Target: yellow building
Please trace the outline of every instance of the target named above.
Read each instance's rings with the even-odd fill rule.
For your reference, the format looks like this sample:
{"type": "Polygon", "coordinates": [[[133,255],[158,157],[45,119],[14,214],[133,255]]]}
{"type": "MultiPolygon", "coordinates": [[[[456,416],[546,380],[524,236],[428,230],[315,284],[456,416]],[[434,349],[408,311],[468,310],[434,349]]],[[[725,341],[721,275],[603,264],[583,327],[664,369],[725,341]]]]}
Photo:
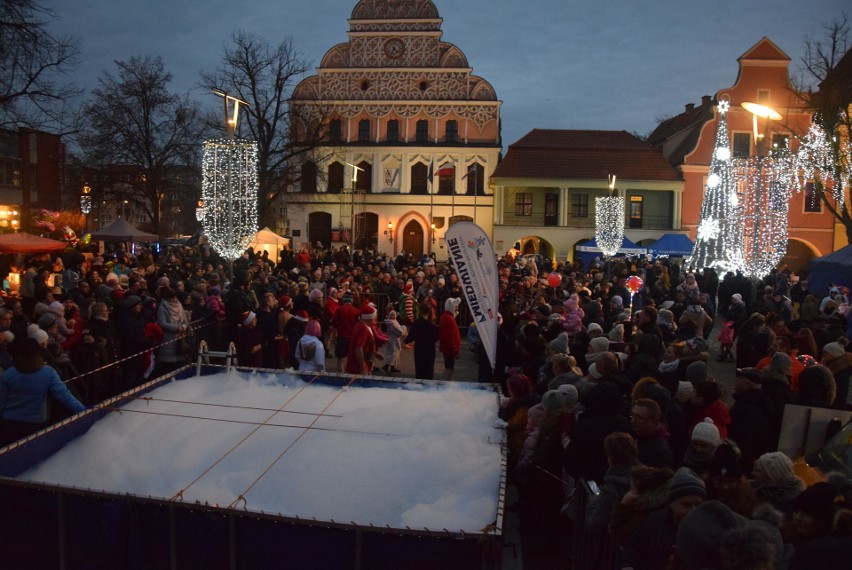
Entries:
{"type": "Polygon", "coordinates": [[[302,183],[287,194],[287,217],[295,248],[306,243],[349,244],[356,249],[374,249],[395,255],[402,250],[417,257],[433,252],[439,260],[447,257],[443,238],[446,228],[455,221],[474,220],[491,236],[493,225],[493,200],[488,183],[501,155],[500,103],[490,83],[474,75],[461,49],[442,40],[441,19],[432,0],[362,0],[354,7],[349,23],[348,42],[332,47],[325,55],[316,73],[296,86],[291,104],[321,114],[328,127],[324,145],[314,151],[312,159],[302,164],[302,183]]]}

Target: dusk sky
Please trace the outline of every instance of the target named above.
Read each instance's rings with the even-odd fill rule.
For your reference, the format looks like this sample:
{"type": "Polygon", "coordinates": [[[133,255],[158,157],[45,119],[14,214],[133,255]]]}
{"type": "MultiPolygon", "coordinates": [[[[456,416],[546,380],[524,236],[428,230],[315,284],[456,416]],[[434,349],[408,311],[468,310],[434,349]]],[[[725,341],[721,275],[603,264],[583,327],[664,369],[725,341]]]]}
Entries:
{"type": "MultiPolygon", "coordinates": [[[[693,0],[612,0],[601,2],[558,0],[434,0],[443,21],[443,40],[456,45],[465,53],[474,73],[490,81],[502,103],[504,149],[533,128],[623,130],[648,135],[660,119],[680,113],[686,105],[732,85],[737,79],[737,58],[766,35],[792,58],[791,72],[798,72],[806,38],[824,39],[825,27],[841,17],[849,5],[847,0],[763,0],[710,2],[693,0]]],[[[76,74],[78,84],[91,89],[103,70],[115,71],[114,60],[127,60],[134,55],[160,55],[173,75],[172,91],[184,92],[197,87],[200,72],[214,69],[234,30],[254,32],[275,45],[288,36],[315,68],[330,47],[347,41],[348,19],[358,0],[44,0],[58,15],[53,31],[81,38],[83,61],[76,74]]],[[[215,97],[199,90],[193,96],[203,103],[218,104],[215,97]]]]}

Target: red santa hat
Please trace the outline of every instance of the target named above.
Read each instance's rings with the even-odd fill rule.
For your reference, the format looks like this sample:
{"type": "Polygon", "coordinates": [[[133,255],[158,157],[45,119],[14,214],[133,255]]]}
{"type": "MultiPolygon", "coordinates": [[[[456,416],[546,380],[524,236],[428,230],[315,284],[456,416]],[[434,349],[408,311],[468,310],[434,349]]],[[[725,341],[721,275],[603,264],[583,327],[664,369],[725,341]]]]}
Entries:
{"type": "Polygon", "coordinates": [[[309,321],[309,317],[308,313],[304,310],[299,310],[294,316],[295,319],[299,321],[307,323],[309,321]]]}
{"type": "Polygon", "coordinates": [[[411,294],[413,291],[413,283],[409,280],[404,286],[403,292],[406,294],[411,294]]]}
{"type": "Polygon", "coordinates": [[[251,311],[247,311],[242,314],[242,322],[243,326],[247,326],[248,325],[256,318],[256,314],[251,311]]]}
{"type": "Polygon", "coordinates": [[[279,305],[281,308],[285,308],[291,306],[292,306],[293,302],[291,297],[288,295],[282,295],[278,300],[279,305]]]}
{"type": "Polygon", "coordinates": [[[375,306],[372,306],[372,304],[368,304],[361,308],[361,319],[368,320],[372,319],[377,316],[377,312],[375,306]]]}

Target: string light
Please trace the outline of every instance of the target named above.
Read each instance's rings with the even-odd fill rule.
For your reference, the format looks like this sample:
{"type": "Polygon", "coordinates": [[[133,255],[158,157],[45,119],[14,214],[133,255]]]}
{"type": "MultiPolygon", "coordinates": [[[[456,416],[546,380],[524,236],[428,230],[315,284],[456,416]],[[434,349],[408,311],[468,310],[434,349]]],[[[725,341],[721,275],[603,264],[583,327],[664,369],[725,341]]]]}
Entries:
{"type": "Polygon", "coordinates": [[[722,271],[734,269],[740,265],[742,256],[742,226],[740,216],[740,201],[738,197],[727,122],[728,101],[720,101],[717,107],[718,117],[715,144],[702,203],[695,244],[687,263],[692,268],[712,267],[722,271]]]}
{"type": "Polygon", "coordinates": [[[837,164],[833,142],[822,127],[816,115],[808,131],[802,140],[795,156],[795,166],[801,174],[796,190],[801,191],[806,184],[812,182],[821,184],[823,188],[832,187],[834,200],[845,207],[844,194],[845,186],[841,177],[836,175],[837,171],[837,164]]]}
{"type": "Polygon", "coordinates": [[[792,190],[796,185],[796,170],[792,156],[787,149],[775,149],[767,156],[754,156],[735,160],[735,175],[741,186],[741,217],[744,230],[743,234],[741,271],[748,277],[759,279],[770,273],[786,254],[788,238],[788,213],[792,190]]]}
{"type": "Polygon", "coordinates": [[[217,139],[204,142],[202,187],[203,213],[202,226],[211,246],[226,259],[235,260],[248,248],[257,231],[258,223],[257,211],[258,179],[257,169],[258,159],[258,148],[256,142],[237,139],[217,139]]]}
{"type": "Polygon", "coordinates": [[[624,235],[624,197],[606,196],[604,197],[596,197],[595,202],[596,244],[605,257],[613,257],[622,246],[624,235]]]}

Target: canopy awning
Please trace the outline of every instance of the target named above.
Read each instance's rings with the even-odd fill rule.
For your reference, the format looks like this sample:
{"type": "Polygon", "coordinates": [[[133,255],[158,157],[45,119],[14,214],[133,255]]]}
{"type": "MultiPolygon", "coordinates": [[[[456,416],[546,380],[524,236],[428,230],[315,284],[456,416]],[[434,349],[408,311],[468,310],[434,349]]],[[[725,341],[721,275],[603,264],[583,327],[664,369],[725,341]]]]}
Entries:
{"type": "Polygon", "coordinates": [[[64,242],[33,235],[25,232],[19,232],[0,235],[0,253],[14,253],[29,254],[55,252],[64,250],[67,244],[64,242]]]}
{"type": "Polygon", "coordinates": [[[91,233],[91,239],[98,241],[144,242],[154,242],[159,241],[159,236],[155,234],[146,233],[134,227],[122,218],[118,219],[99,231],[91,233]]]}

